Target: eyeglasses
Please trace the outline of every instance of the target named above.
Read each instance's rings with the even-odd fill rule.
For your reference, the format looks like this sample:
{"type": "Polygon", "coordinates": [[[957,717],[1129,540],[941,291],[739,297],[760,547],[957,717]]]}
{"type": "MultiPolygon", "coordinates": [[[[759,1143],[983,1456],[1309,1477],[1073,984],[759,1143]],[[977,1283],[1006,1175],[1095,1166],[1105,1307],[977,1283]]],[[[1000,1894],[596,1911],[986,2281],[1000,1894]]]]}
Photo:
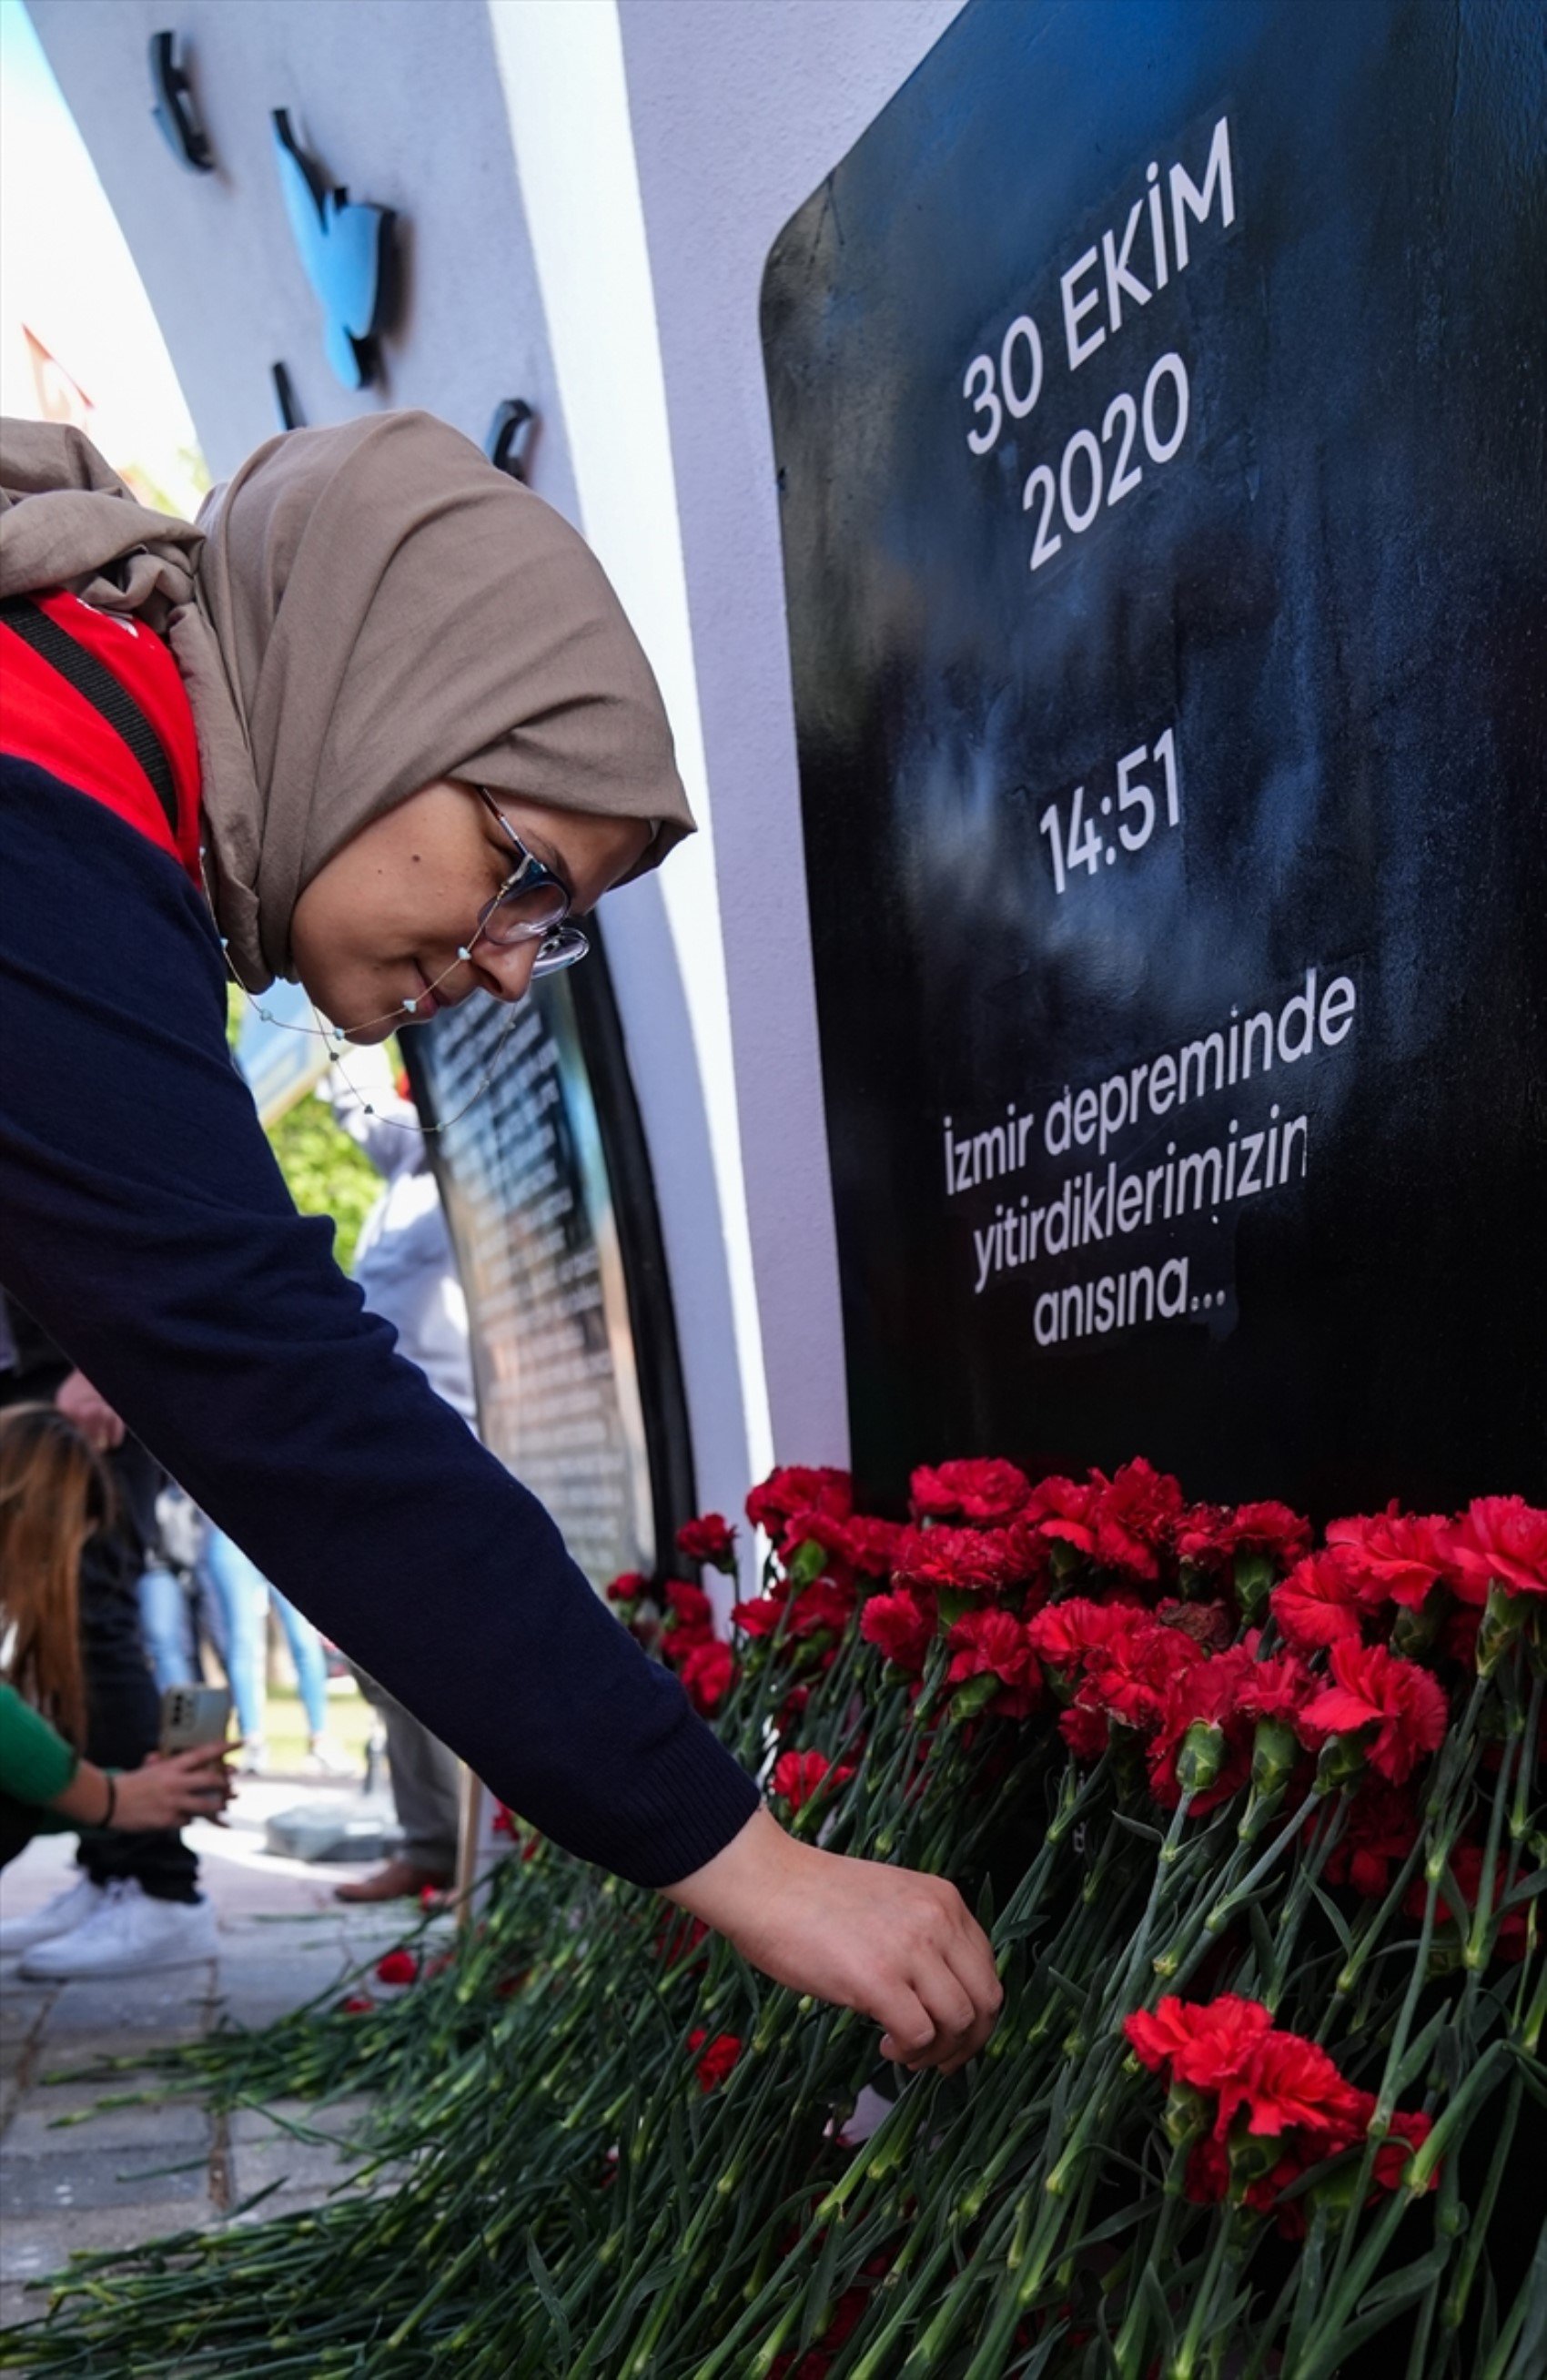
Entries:
{"type": "Polygon", "coordinates": [[[572,965],[586,955],[590,945],[584,932],[566,922],[574,895],[555,871],[532,854],[504,817],[486,787],[478,785],[475,788],[517,856],[518,864],[478,915],[474,942],[482,938],[504,949],[535,940],[540,944],[531,970],[534,978],[544,977],[572,965]]]}

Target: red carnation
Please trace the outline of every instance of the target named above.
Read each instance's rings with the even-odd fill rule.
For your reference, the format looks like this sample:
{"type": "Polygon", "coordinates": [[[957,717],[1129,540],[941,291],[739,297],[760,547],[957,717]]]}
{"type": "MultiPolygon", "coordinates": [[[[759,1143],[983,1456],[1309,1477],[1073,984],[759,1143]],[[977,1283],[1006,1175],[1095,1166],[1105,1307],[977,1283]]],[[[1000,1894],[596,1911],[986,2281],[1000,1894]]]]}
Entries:
{"type": "Polygon", "coordinates": [[[683,1582],[670,1582],[666,1589],[666,1600],[669,1613],[668,1631],[674,1657],[688,1648],[691,1644],[705,1641],[712,1634],[714,1621],[713,1606],[702,1589],[683,1582]]]}
{"type": "Polygon", "coordinates": [[[948,1642],[955,1657],[949,1673],[954,1682],[992,1671],[1007,1684],[1022,1684],[1033,1682],[1037,1670],[1023,1626],[1010,1612],[996,1609],[970,1611],[950,1629],[948,1642]]]}
{"type": "Polygon", "coordinates": [[[628,1572],[616,1576],[605,1589],[606,1599],[617,1603],[632,1603],[651,1591],[650,1583],[645,1574],[637,1572],[628,1572]]]}
{"type": "MultiPolygon", "coordinates": [[[[1395,2191],[1404,2183],[1413,2153],[1423,2146],[1433,2128],[1433,2119],[1425,2113],[1396,2110],[1390,2115],[1387,2138],[1377,2145],[1373,2177],[1376,2187],[1395,2191]]],[[[1437,2168],[1427,2185],[1432,2189],[1438,2187],[1437,2168]]]]}
{"type": "MultiPolygon", "coordinates": [[[[1206,2204],[1240,2193],[1249,2206],[1261,2213],[1273,2212],[1281,2193],[1315,2164],[1362,2141],[1377,2107],[1374,2095],[1348,2083],[1326,2051],[1300,2035],[1273,2028],[1269,2010],[1256,2002],[1227,1996],[1204,2007],[1165,1998],[1153,2014],[1142,2011],[1125,2020],[1124,2031],[1140,2061],[1173,2082],[1215,2096],[1217,2105],[1209,2134],[1190,2151],[1186,2186],[1189,2197],[1206,2204]],[[1251,2137],[1275,2142],[1280,2151],[1268,2171],[1238,2168],[1238,2155],[1251,2137]]],[[[1396,2114],[1374,2157],[1374,2187],[1396,2188],[1404,2180],[1411,2152],[1426,2139],[1432,2124],[1426,2116],[1396,2114]]],[[[1303,2207],[1298,2198],[1276,2205],[1280,2229],[1293,2236],[1304,2231],[1303,2207]]]]}
{"type": "Polygon", "coordinates": [[[995,1696],[989,1707],[997,1716],[1017,1719],[1026,1717],[1036,1702],[1041,1674],[1021,1622],[1008,1611],[990,1609],[969,1612],[950,1629],[948,1643],[954,1656],[948,1674],[954,1685],[985,1674],[998,1679],[1004,1691],[995,1696]]]}
{"type": "Polygon", "coordinates": [[[1304,1558],[1271,1593],[1270,1607],[1280,1632],[1290,1644],[1304,1651],[1326,1647],[1341,1642],[1360,1643],[1367,1594],[1347,1554],[1341,1548],[1331,1548],[1304,1558]]]}
{"type": "Polygon", "coordinates": [[[779,1538],[791,1516],[809,1507],[840,1520],[847,1518],[852,1508],[852,1483],[849,1473],[838,1469],[787,1466],[775,1469],[765,1481],[748,1494],[745,1509],[749,1522],[771,1537],[779,1538]]]}
{"type": "Polygon", "coordinates": [[[915,1674],[921,1672],[937,1627],[934,1609],[904,1587],[891,1594],[872,1597],[864,1606],[860,1621],[861,1635],[898,1667],[915,1674]]]}
{"type": "Polygon", "coordinates": [[[1106,1750],[1109,1740],[1109,1722],[1104,1710],[1078,1702],[1060,1715],[1058,1725],[1059,1733],[1077,1761],[1095,1761],[1106,1750]]]}
{"type": "Polygon", "coordinates": [[[1178,1721],[1176,1741],[1196,1718],[1212,1722],[1229,1703],[1221,1676],[1217,1693],[1203,1688],[1202,1701],[1183,1682],[1211,1677],[1216,1666],[1186,1633],[1140,1618],[1139,1623],[1106,1647],[1091,1654],[1082,1698],[1096,1700],[1121,1722],[1145,1731],[1178,1721]]]}
{"type": "Polygon", "coordinates": [[[1066,1543],[1078,1552],[1089,1555],[1094,1550],[1094,1532],[1089,1518],[1098,1491],[1093,1483],[1080,1483],[1061,1475],[1051,1475],[1038,1483],[1021,1518],[1034,1526],[1043,1537],[1066,1543]]]}
{"type": "Polygon", "coordinates": [[[1458,1594],[1468,1603],[1482,1605],[1493,1584],[1514,1595],[1547,1596],[1547,1512],[1529,1506],[1517,1496],[1476,1498],[1456,1524],[1444,1533],[1444,1548],[1458,1594]]]}
{"type": "Polygon", "coordinates": [[[418,1975],[419,1969],[417,1958],[405,1948],[396,1948],[385,1953],[378,1961],[375,1971],[378,1981],[387,1985],[404,1985],[413,1983],[418,1975]]]}
{"type": "Polygon", "coordinates": [[[1088,1515],[1094,1531],[1094,1557],[1101,1567],[1150,1582],[1159,1575],[1159,1554],[1169,1546],[1185,1506],[1179,1484],[1172,1475],[1160,1474],[1142,1456],[1120,1467],[1108,1481],[1098,1472],[1093,1475],[1098,1488],[1088,1515]]]}
{"type": "Polygon", "coordinates": [[[691,1702],[701,1714],[707,1715],[716,1708],[731,1686],[735,1675],[735,1665],[730,1647],[718,1640],[694,1645],[688,1653],[679,1674],[691,1702]]]}
{"type": "Polygon", "coordinates": [[[365,1994],[356,1993],[344,1997],[337,2005],[339,2012],[353,2014],[362,2014],[373,2011],[377,2004],[372,1998],[365,1994]]]}
{"type": "Polygon", "coordinates": [[[908,1533],[899,1524],[879,1519],[855,1515],[843,1524],[844,1549],[853,1569],[867,1577],[885,1577],[890,1572],[899,1546],[908,1533]]]}
{"type": "Polygon", "coordinates": [[[1449,1611],[1440,1632],[1438,1648],[1443,1655],[1465,1670],[1471,1670],[1476,1666],[1481,1628],[1484,1614],[1484,1607],[1456,1603],[1449,1611]]]}
{"type": "Polygon", "coordinates": [[[1068,1670],[1082,1661],[1093,1650],[1128,1640],[1143,1615],[1137,1606],[1121,1602],[1099,1603],[1088,1597],[1073,1597],[1045,1607],[1027,1624],[1027,1637],[1034,1651],[1050,1666],[1068,1670]]]}
{"type": "Polygon", "coordinates": [[[1347,1734],[1371,1728],[1376,1730],[1367,1751],[1370,1766],[1391,1782],[1403,1783],[1421,1758],[1436,1750],[1444,1737],[1448,1714],[1445,1695],[1430,1673],[1378,1646],[1368,1647],[1344,1643],[1333,1646],[1329,1664],[1336,1683],[1315,1695],[1300,1714],[1300,1724],[1311,1739],[1347,1734]]]}
{"type": "Polygon", "coordinates": [[[673,1968],[691,1958],[707,1937],[709,1930],[706,1921],[668,1913],[658,1920],[655,1935],[655,1943],[668,1967],[673,1968]]]}
{"type": "Polygon", "coordinates": [[[857,1597],[855,1587],[824,1576],[795,1597],[790,1631],[797,1638],[806,1638],[825,1629],[840,1635],[852,1614],[857,1597]]]}
{"type": "Polygon", "coordinates": [[[823,1555],[823,1569],[847,1579],[851,1563],[849,1522],[819,1508],[807,1506],[790,1515],[778,1540],[778,1550],[788,1566],[805,1546],[816,1545],[823,1555]]]}
{"type": "Polygon", "coordinates": [[[687,2046],[691,2053],[702,2050],[703,2054],[697,2058],[695,2070],[700,2088],[705,2093],[711,2091],[725,2081],[733,2070],[741,2055],[743,2044],[739,2037],[725,2034],[718,2034],[710,2042],[706,2033],[700,2029],[689,2034],[687,2046]]]}
{"type": "Polygon", "coordinates": [[[748,1636],[756,1639],[772,1636],[786,1608],[786,1599],[766,1595],[733,1606],[731,1614],[731,1623],[748,1636]]]}
{"type": "Polygon", "coordinates": [[[1153,2012],[1138,2011],[1124,2020],[1123,2033],[1143,2066],[1201,2091],[1216,2092],[1246,2072],[1253,2052],[1272,2029],[1271,2011],[1263,2004],[1233,1995],[1222,1995],[1210,2004],[1188,2003],[1174,1996],[1164,1997],[1153,2012]]]}
{"type": "Polygon", "coordinates": [[[913,1472],[911,1483],[911,1507],[917,1519],[949,1520],[959,1516],[966,1522],[990,1524],[1006,1523],[1024,1509],[1032,1495],[1031,1483],[1016,1465],[999,1459],[950,1461],[936,1468],[923,1466],[913,1472]]]}
{"type": "Polygon", "coordinates": [[[1217,1602],[1189,1602],[1174,1597],[1164,1598],[1153,1609],[1154,1621],[1186,1634],[1205,1650],[1222,1650],[1235,1640],[1237,1620],[1225,1605],[1217,1602]]]}
{"type": "Polygon", "coordinates": [[[1365,1776],[1352,1798],[1344,1832],[1329,1852],[1325,1872],[1330,1882],[1347,1882],[1365,1899],[1381,1899],[1389,1888],[1393,1868],[1407,1858],[1420,1832],[1418,1815],[1408,1790],[1388,1784],[1378,1777],[1365,1776]]]}
{"type": "Polygon", "coordinates": [[[898,1548],[894,1573],[900,1583],[962,1594],[995,1594],[1025,1574],[1024,1545],[1009,1532],[941,1526],[912,1533],[906,1544],[898,1548]]]}
{"type": "Polygon", "coordinates": [[[1177,1759],[1191,1729],[1201,1727],[1216,1730],[1217,1767],[1193,1791],[1191,1806],[1199,1815],[1230,1799],[1249,1779],[1251,1755],[1250,1736],[1255,1723],[1248,1721],[1241,1701],[1257,1666],[1246,1645],[1239,1645],[1213,1658],[1193,1660],[1174,1670],[1165,1682],[1150,1758],[1150,1788],[1164,1807],[1175,1807],[1181,1791],[1177,1759]]]}
{"type": "Polygon", "coordinates": [[[1297,2128],[1321,2136],[1327,2147],[1346,2145],[1362,2134],[1372,2101],[1346,2082],[1330,2056],[1319,2046],[1291,2032],[1268,2031],[1257,2046],[1244,2072],[1221,2084],[1215,2128],[1216,2137],[1224,2139],[1238,2110],[1247,2110],[1247,2131],[1257,2136],[1280,2134],[1297,2128]]]}
{"type": "Polygon", "coordinates": [[[729,1574],[735,1570],[734,1530],[721,1513],[712,1512],[684,1523],[676,1533],[677,1548],[685,1560],[711,1566],[729,1574]]]}
{"type": "Polygon", "coordinates": [[[1310,1549],[1311,1524],[1281,1502],[1261,1501],[1228,1507],[1202,1504],[1188,1508],[1176,1532],[1176,1549],[1178,1559],[1195,1568],[1216,1572],[1229,1569],[1239,1555],[1264,1555],[1286,1567],[1310,1549]]]}
{"type": "Polygon", "coordinates": [[[840,1766],[834,1770],[824,1755],[816,1750],[785,1752],[775,1762],[772,1783],[775,1794],[787,1802],[793,1812],[816,1797],[829,1778],[832,1791],[853,1777],[852,1766],[840,1766]]]}
{"type": "Polygon", "coordinates": [[[1241,1672],[1235,1707],[1251,1718],[1292,1718],[1319,1688],[1319,1681],[1294,1651],[1262,1658],[1256,1657],[1261,1632],[1252,1632],[1242,1641],[1252,1657],[1250,1668],[1241,1672]]]}
{"type": "Polygon", "coordinates": [[[1329,1548],[1335,1547],[1364,1591],[1365,1601],[1389,1599],[1410,1609],[1420,1609],[1432,1586],[1444,1573],[1446,1563],[1444,1536],[1446,1524],[1442,1516],[1402,1515],[1395,1500],[1383,1513],[1340,1519],[1329,1524],[1325,1533],[1329,1548]]]}

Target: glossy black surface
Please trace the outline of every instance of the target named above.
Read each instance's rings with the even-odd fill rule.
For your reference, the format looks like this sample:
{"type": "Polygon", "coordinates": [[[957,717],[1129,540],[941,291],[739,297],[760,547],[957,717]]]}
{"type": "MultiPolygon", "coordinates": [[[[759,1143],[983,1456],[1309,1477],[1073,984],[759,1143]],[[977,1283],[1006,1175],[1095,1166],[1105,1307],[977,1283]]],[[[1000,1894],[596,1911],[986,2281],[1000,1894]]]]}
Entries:
{"type": "Polygon", "coordinates": [[[676,1340],[649,1168],[604,957],[596,944],[580,966],[539,982],[515,1014],[479,995],[401,1038],[421,1115],[446,1124],[430,1141],[468,1307],[481,1436],[555,1516],[576,1560],[599,1589],[622,1571],[673,1567],[672,1534],[694,1509],[694,1478],[676,1340]]]}
{"type": "MultiPolygon", "coordinates": [[[[1397,1495],[1425,1508],[1488,1490],[1543,1495],[1546,937],[1543,60],[1535,11],[1445,0],[1086,0],[1071,7],[973,3],[774,246],[764,293],[856,1465],[869,1492],[897,1495],[911,1463],[973,1451],[1070,1464],[1149,1453],[1203,1496],[1284,1495],[1323,1514],[1397,1495]],[[1041,334],[1042,388],[1019,418],[1003,407],[1003,337],[1022,315],[1041,334]],[[1063,1096],[1106,1086],[1110,1137],[1058,1153],[1063,1096]],[[1189,262],[1179,265],[1172,166],[1202,195],[1223,121],[1234,208],[1180,200],[1189,262]],[[1118,761],[1143,744],[1157,823],[1142,849],[1142,802],[1118,807],[1118,761]],[[1094,841],[1057,892],[1048,808],[1068,838],[1076,786],[1094,841]],[[1148,1107],[1154,1061],[1193,1046],[1187,1102],[1148,1107]],[[1002,401],[998,439],[975,455],[994,419],[962,386],[984,354],[1002,401]],[[1136,1174],[1151,1222],[1117,1233],[1111,1201],[1136,1174]],[[1072,369],[1060,277],[1095,250],[1071,285],[1076,339],[1107,335],[1072,369]],[[1178,771],[1175,827],[1153,747],[1169,727],[1178,771]],[[1256,1188],[1225,1196],[1258,1133],[1256,1188]],[[1299,1058],[1307,995],[1329,1033],[1299,1058]],[[1154,247],[1150,188],[1159,192],[1166,285],[1154,247]],[[1030,567],[1046,510],[1058,550],[1030,567]],[[1118,1124],[1118,1074],[1141,1113],[1118,1124]]],[[[1032,337],[1010,340],[1013,395],[1032,395],[1032,337]]]]}

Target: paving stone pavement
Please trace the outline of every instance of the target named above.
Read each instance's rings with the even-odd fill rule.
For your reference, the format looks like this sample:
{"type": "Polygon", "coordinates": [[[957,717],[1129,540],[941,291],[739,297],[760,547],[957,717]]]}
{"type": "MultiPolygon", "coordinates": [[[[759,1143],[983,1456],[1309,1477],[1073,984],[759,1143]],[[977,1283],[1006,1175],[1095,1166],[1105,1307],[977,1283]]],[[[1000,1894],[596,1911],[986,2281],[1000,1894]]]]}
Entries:
{"type": "MultiPolygon", "coordinates": [[[[365,2101],[344,2101],[322,2110],[295,2100],[216,2119],[193,2097],[132,2103],[134,2092],[157,2088],[158,2076],[131,2064],[101,2080],[101,2065],[196,2038],[223,2022],[258,2028],[337,1985],[351,1968],[396,1941],[419,1912],[408,1903],[345,1910],[332,1898],[334,1884],[369,1870],[337,1863],[317,1867],[265,1854],[261,1832],[268,1815],[306,1798],[307,1786],[268,1779],[244,1781],[225,1829],[198,1824],[187,1832],[201,1858],[201,1886],[216,1904],[218,1953],[213,1961],[143,1976],[44,1985],[19,1977],[14,1959],[0,1964],[0,2328],[39,2317],[48,2298],[27,2285],[60,2269],[74,2251],[111,2249],[232,2220],[255,2192],[279,2182],[252,2220],[318,2204],[358,2162],[349,2144],[368,2109],[365,2101]],[[287,2123],[331,2135],[324,2143],[297,2138],[287,2123]],[[102,2110],[103,2095],[132,2101],[102,2110]]],[[[6,1914],[26,1914],[73,1878],[74,1837],[41,1837],[0,1877],[6,1914]]]]}

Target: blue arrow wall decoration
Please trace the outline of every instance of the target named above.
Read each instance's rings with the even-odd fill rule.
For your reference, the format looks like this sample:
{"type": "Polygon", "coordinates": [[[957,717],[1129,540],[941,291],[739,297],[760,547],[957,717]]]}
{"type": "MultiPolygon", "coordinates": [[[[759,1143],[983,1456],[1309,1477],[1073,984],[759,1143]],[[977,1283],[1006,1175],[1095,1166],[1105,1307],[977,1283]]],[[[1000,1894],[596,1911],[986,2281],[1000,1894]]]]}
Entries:
{"type": "Polygon", "coordinates": [[[389,303],[394,210],[351,200],[344,188],[329,188],[320,170],[298,148],[284,108],[272,114],[278,167],[286,209],[305,271],[324,313],[324,346],[333,372],[347,388],[363,389],[377,378],[376,335],[389,303]]]}

